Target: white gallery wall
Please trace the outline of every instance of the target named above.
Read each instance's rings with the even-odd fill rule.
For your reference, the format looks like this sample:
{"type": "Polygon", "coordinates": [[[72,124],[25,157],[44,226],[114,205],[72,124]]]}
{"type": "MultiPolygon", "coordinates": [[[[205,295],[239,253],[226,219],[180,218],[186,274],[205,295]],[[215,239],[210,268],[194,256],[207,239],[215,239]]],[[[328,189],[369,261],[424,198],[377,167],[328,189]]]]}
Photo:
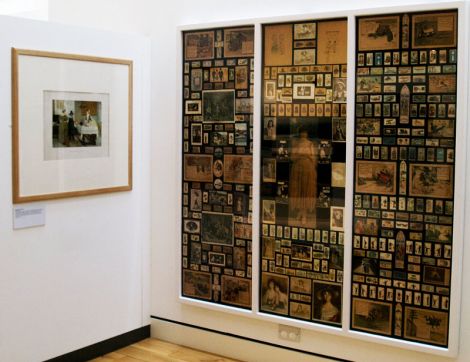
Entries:
{"type": "MultiPolygon", "coordinates": [[[[155,316],[196,325],[242,336],[332,356],[360,361],[417,361],[424,360],[428,362],[447,361],[468,361],[470,357],[470,257],[470,247],[465,246],[462,294],[462,307],[460,331],[461,346],[459,358],[451,359],[390,347],[374,343],[367,343],[349,338],[332,336],[324,333],[303,330],[300,343],[282,341],[278,337],[277,324],[182,304],[178,302],[179,283],[178,256],[179,247],[177,221],[179,214],[179,206],[175,200],[180,188],[177,171],[181,148],[177,141],[180,130],[177,111],[178,94],[177,73],[182,69],[177,60],[177,43],[176,27],[179,25],[226,21],[262,17],[400,5],[441,3],[442,1],[363,0],[359,1],[342,0],[336,1],[312,0],[238,0],[231,1],[209,0],[177,0],[170,2],[150,0],[50,0],[49,7],[50,21],[149,35],[152,41],[151,82],[151,125],[149,130],[151,139],[151,301],[150,313],[155,316]]],[[[253,361],[266,361],[307,360],[306,356],[294,355],[284,351],[268,351],[264,349],[248,350],[244,342],[226,337],[204,338],[204,333],[179,327],[171,327],[165,323],[153,320],[155,336],[215,352],[253,361]]],[[[466,200],[466,210],[470,208],[470,199],[466,200]]],[[[467,179],[467,190],[470,186],[470,175],[467,179]]],[[[470,226],[470,215],[465,223],[470,226]]]]}
{"type": "Polygon", "coordinates": [[[0,16],[0,108],[2,112],[0,121],[0,361],[17,362],[29,362],[40,361],[61,355],[149,324],[149,240],[150,236],[149,201],[149,103],[149,41],[143,37],[134,35],[116,35],[97,30],[86,30],[69,26],[0,16]],[[16,231],[12,230],[11,135],[11,47],[129,59],[134,60],[134,183],[134,191],[103,195],[43,202],[46,208],[46,226],[16,231]]]}

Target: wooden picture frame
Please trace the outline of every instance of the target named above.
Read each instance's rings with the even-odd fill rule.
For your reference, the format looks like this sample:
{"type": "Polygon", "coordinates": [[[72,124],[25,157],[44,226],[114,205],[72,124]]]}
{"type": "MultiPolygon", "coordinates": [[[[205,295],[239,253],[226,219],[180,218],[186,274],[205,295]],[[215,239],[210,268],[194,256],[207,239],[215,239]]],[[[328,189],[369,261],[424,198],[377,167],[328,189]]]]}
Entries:
{"type": "Polygon", "coordinates": [[[133,64],[130,60],[12,48],[12,126],[13,204],[132,190],[132,136],[133,64]],[[42,123],[37,121],[38,114],[43,115],[42,123]],[[123,143],[118,145],[117,141],[125,141],[123,150],[123,143]]]}

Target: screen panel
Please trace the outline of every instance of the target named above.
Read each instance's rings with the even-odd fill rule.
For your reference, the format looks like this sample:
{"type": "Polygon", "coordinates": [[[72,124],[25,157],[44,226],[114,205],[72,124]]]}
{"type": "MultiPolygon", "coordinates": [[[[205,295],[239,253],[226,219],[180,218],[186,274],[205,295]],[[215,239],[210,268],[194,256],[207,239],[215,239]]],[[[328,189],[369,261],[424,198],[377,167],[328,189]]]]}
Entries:
{"type": "Polygon", "coordinates": [[[272,24],[263,26],[263,35],[262,136],[261,142],[260,233],[260,311],[292,318],[340,326],[342,309],[343,253],[343,235],[346,162],[346,131],[347,19],[328,20],[272,24]]]}
{"type": "Polygon", "coordinates": [[[248,309],[251,308],[251,256],[252,234],[251,215],[252,202],[252,152],[254,40],[254,29],[251,25],[232,28],[222,28],[183,32],[183,135],[182,232],[182,296],[248,309]]]}
{"type": "Polygon", "coordinates": [[[357,18],[355,137],[354,202],[351,308],[351,328],[357,330],[418,342],[440,346],[448,346],[448,336],[452,250],[456,110],[457,92],[457,11],[421,12],[361,17],[357,18]]]}

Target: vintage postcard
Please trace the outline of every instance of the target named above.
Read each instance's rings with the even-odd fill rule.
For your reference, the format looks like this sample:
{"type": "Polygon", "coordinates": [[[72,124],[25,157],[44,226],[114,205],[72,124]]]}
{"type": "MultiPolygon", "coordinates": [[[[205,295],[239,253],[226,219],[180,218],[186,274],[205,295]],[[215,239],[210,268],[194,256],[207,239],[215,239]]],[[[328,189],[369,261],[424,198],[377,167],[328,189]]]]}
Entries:
{"type": "Polygon", "coordinates": [[[443,345],[447,345],[448,331],[448,313],[426,309],[411,307],[405,307],[405,328],[404,337],[410,339],[433,344],[443,345]]]}
{"type": "Polygon", "coordinates": [[[276,101],[276,81],[270,80],[266,80],[264,83],[264,102],[271,103],[276,101]]]}
{"type": "Polygon", "coordinates": [[[263,158],[263,162],[262,175],[263,182],[275,182],[277,181],[276,176],[276,159],[274,158],[263,158]]]}
{"type": "Polygon", "coordinates": [[[234,122],[235,106],[235,94],[234,90],[219,90],[215,91],[202,91],[203,115],[203,121],[210,123],[216,122],[220,123],[227,122],[234,122]]]}
{"type": "Polygon", "coordinates": [[[371,218],[367,218],[357,217],[355,218],[354,219],[354,233],[360,235],[362,235],[377,236],[379,231],[379,226],[378,219],[371,218]]]}
{"type": "Polygon", "coordinates": [[[357,77],[356,86],[356,92],[359,94],[377,93],[381,93],[382,91],[382,77],[380,76],[359,76],[357,77]]]}
{"type": "Polygon", "coordinates": [[[202,245],[199,243],[191,243],[190,246],[190,263],[195,264],[200,264],[201,262],[202,249],[202,245]]]}
{"type": "Polygon", "coordinates": [[[429,93],[455,93],[457,85],[457,78],[456,74],[432,74],[428,76],[429,78],[429,93]]]}
{"type": "Polygon", "coordinates": [[[422,164],[410,164],[409,169],[409,192],[410,196],[424,197],[445,198],[449,199],[453,197],[453,165],[422,164]]]}
{"type": "Polygon", "coordinates": [[[186,100],[185,103],[185,114],[190,115],[199,115],[202,113],[201,104],[201,100],[186,100]]]}
{"type": "Polygon", "coordinates": [[[313,286],[313,319],[319,321],[336,324],[341,324],[342,294],[342,285],[338,284],[318,282],[314,281],[313,286]]]}
{"type": "Polygon", "coordinates": [[[346,118],[340,117],[333,117],[332,120],[332,141],[335,142],[346,142],[346,118]]]}
{"type": "Polygon", "coordinates": [[[190,220],[184,219],[183,222],[183,231],[189,233],[196,234],[200,233],[201,228],[200,227],[200,221],[198,220],[190,220]]]}
{"type": "Polygon", "coordinates": [[[381,119],[379,118],[356,118],[356,136],[380,136],[380,131],[381,119]]]}
{"type": "Polygon", "coordinates": [[[296,293],[307,294],[311,294],[312,292],[312,282],[310,279],[298,277],[291,277],[290,280],[290,288],[291,292],[296,293]]]}
{"type": "Polygon", "coordinates": [[[264,223],[275,224],[276,220],[276,204],[274,200],[262,200],[262,222],[264,223]]]}
{"type": "Polygon", "coordinates": [[[346,179],[346,163],[342,162],[332,162],[331,165],[331,186],[334,187],[345,187],[346,179]]]}
{"type": "Polygon", "coordinates": [[[268,140],[272,141],[276,140],[276,123],[277,125],[276,117],[264,117],[263,124],[264,124],[263,131],[263,136],[264,140],[268,140]]]}
{"type": "Polygon", "coordinates": [[[314,65],[315,63],[315,57],[316,53],[315,49],[295,49],[294,52],[294,65],[314,65]]]}
{"type": "Polygon", "coordinates": [[[384,16],[382,17],[372,17],[360,18],[358,21],[358,50],[362,51],[373,50],[378,50],[399,49],[400,16],[384,16]]]}
{"type": "Polygon", "coordinates": [[[457,44],[457,12],[445,12],[443,13],[418,14],[412,15],[412,48],[440,48],[455,47],[457,44]]]}
{"type": "Polygon", "coordinates": [[[299,260],[309,262],[313,261],[312,260],[312,246],[300,244],[292,244],[291,247],[291,258],[294,260],[299,260]]]}
{"type": "Polygon", "coordinates": [[[331,206],[330,217],[330,230],[339,231],[343,231],[344,229],[344,207],[331,206]]]}
{"type": "Polygon", "coordinates": [[[354,274],[358,274],[378,277],[380,269],[377,259],[359,256],[353,256],[352,265],[352,269],[354,274]]]}
{"type": "Polygon", "coordinates": [[[428,136],[430,137],[447,138],[451,138],[455,137],[455,120],[451,119],[428,119],[428,136]]]}
{"type": "Polygon", "coordinates": [[[262,240],[262,258],[273,260],[275,259],[275,239],[273,238],[267,237],[263,237],[262,240]]]}
{"type": "Polygon", "coordinates": [[[191,91],[200,91],[202,90],[203,80],[203,73],[202,69],[198,68],[200,69],[192,69],[191,72],[191,91]]]}
{"type": "Polygon", "coordinates": [[[452,241],[452,236],[453,230],[451,225],[425,224],[425,240],[428,241],[442,243],[446,243],[450,244],[452,241]]]}
{"type": "Polygon", "coordinates": [[[251,306],[251,280],[238,277],[235,277],[226,275],[222,275],[221,280],[221,298],[222,302],[229,304],[250,308],[251,306]]]}
{"type": "Polygon", "coordinates": [[[315,39],[316,35],[316,24],[314,23],[302,23],[298,24],[294,24],[294,39],[297,40],[315,39]]]}
{"type": "Polygon", "coordinates": [[[353,298],[352,315],[352,328],[387,335],[391,335],[392,329],[392,304],[375,301],[353,298]]]}
{"type": "Polygon", "coordinates": [[[235,126],[235,145],[238,146],[247,146],[248,144],[248,128],[247,123],[236,123],[235,126]]]}
{"type": "Polygon", "coordinates": [[[252,184],[252,170],[253,166],[252,162],[253,160],[251,155],[224,155],[224,181],[231,183],[252,184]]]}
{"type": "Polygon", "coordinates": [[[183,272],[183,295],[198,298],[210,300],[212,296],[212,277],[210,273],[196,271],[184,269],[183,272]]]}
{"type": "Polygon", "coordinates": [[[248,196],[244,193],[239,192],[235,192],[233,196],[233,210],[235,215],[247,216],[248,212],[249,205],[248,196]]]}
{"type": "Polygon", "coordinates": [[[246,251],[244,247],[237,247],[233,248],[233,268],[239,270],[244,270],[246,267],[246,251]]]}
{"type": "Polygon", "coordinates": [[[289,286],[289,280],[288,276],[269,273],[262,273],[261,288],[261,311],[264,311],[278,314],[287,315],[289,306],[288,304],[289,286]]]}
{"type": "Polygon", "coordinates": [[[210,142],[209,142],[211,146],[227,146],[229,143],[229,139],[228,132],[222,131],[215,131],[211,133],[210,134],[210,142]]]}
{"type": "Polygon", "coordinates": [[[249,79],[249,75],[248,66],[237,66],[235,69],[235,89],[245,89],[248,87],[249,79]]]}
{"type": "Polygon", "coordinates": [[[250,57],[254,55],[254,27],[245,27],[243,28],[229,28],[224,30],[224,57],[230,58],[235,57],[250,57]]]}
{"type": "Polygon", "coordinates": [[[339,20],[337,21],[322,21],[318,23],[317,48],[317,64],[347,64],[347,20],[339,20]]]}
{"type": "Polygon", "coordinates": [[[224,245],[232,246],[234,238],[233,237],[234,233],[233,216],[232,214],[228,214],[207,212],[203,212],[201,222],[201,241],[204,243],[224,245]]]}
{"type": "Polygon", "coordinates": [[[194,211],[201,211],[202,209],[202,191],[198,189],[191,189],[190,196],[190,209],[194,211]]]}
{"type": "Polygon", "coordinates": [[[333,81],[333,102],[336,103],[346,103],[347,99],[347,79],[345,78],[334,78],[333,81]]]}
{"type": "Polygon", "coordinates": [[[184,171],[184,181],[207,182],[212,182],[213,180],[212,163],[213,165],[213,155],[185,154],[184,157],[184,163],[183,167],[184,171]]]}
{"type": "Polygon", "coordinates": [[[234,234],[235,238],[240,239],[244,239],[251,240],[252,238],[252,228],[251,224],[239,223],[235,223],[234,226],[234,234]]]}
{"type": "Polygon", "coordinates": [[[226,255],[222,253],[210,252],[208,254],[208,261],[210,265],[212,265],[224,267],[226,264],[226,255]]]}
{"type": "Polygon", "coordinates": [[[214,59],[214,31],[205,31],[203,32],[197,32],[185,33],[184,37],[185,41],[185,52],[184,56],[185,60],[193,60],[214,59]]]}
{"type": "Polygon", "coordinates": [[[315,85],[313,84],[299,83],[301,84],[293,84],[293,99],[313,100],[315,97],[315,85]]]}
{"type": "Polygon", "coordinates": [[[365,161],[356,161],[356,173],[355,188],[357,193],[367,193],[374,194],[393,195],[396,193],[396,186],[397,164],[393,162],[365,161]]]}
{"type": "Polygon", "coordinates": [[[450,269],[448,268],[440,267],[436,266],[424,265],[424,275],[423,282],[429,284],[437,285],[442,286],[449,286],[450,282],[450,269]]]}
{"type": "Polygon", "coordinates": [[[292,65],[292,45],[293,41],[292,26],[289,24],[282,24],[280,25],[266,25],[264,28],[264,62],[266,66],[271,66],[292,65]]]}
{"type": "Polygon", "coordinates": [[[308,320],[312,319],[311,318],[311,305],[297,302],[290,301],[290,316],[297,318],[308,320]]]}
{"type": "Polygon", "coordinates": [[[200,123],[192,123],[191,126],[191,144],[194,145],[198,146],[202,145],[203,137],[203,133],[202,124],[200,123]]]}
{"type": "Polygon", "coordinates": [[[228,68],[226,67],[214,67],[209,70],[210,77],[210,82],[227,82],[229,77],[228,74],[228,68]]]}
{"type": "Polygon", "coordinates": [[[235,112],[238,113],[247,113],[252,114],[253,112],[253,98],[237,98],[235,102],[235,112]]]}
{"type": "Polygon", "coordinates": [[[330,257],[329,264],[330,268],[335,268],[333,269],[341,270],[343,269],[344,259],[344,247],[341,245],[331,245],[330,248],[330,257]]]}

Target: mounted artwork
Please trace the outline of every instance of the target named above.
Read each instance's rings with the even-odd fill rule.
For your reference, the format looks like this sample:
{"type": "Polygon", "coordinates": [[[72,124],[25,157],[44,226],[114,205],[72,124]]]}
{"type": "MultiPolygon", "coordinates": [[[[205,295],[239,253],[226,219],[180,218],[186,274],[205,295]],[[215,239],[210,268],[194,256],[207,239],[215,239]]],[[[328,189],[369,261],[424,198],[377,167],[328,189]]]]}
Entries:
{"type": "Polygon", "coordinates": [[[252,239],[251,227],[253,115],[254,29],[249,27],[221,28],[199,31],[188,31],[183,34],[184,51],[183,62],[183,130],[182,235],[182,296],[247,309],[251,309],[252,239]]]}
{"type": "Polygon", "coordinates": [[[356,78],[355,137],[355,177],[351,305],[351,329],[444,347],[448,345],[453,231],[455,139],[457,87],[457,11],[439,11],[427,13],[405,13],[386,16],[370,16],[358,18],[356,78]]]}

